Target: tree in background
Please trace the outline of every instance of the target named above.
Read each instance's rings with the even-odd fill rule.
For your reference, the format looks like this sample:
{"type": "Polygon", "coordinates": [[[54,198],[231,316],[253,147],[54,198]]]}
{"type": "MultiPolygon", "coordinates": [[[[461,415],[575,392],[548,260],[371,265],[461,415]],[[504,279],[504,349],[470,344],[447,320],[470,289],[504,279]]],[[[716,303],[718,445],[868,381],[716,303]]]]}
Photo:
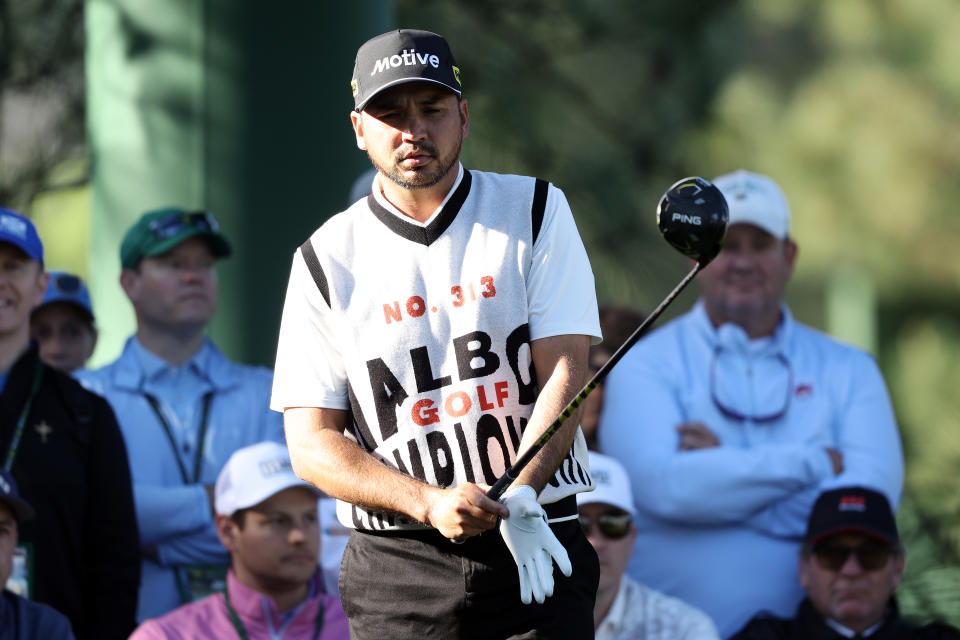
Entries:
{"type": "Polygon", "coordinates": [[[84,42],[83,1],[34,2],[11,0],[0,0],[0,204],[25,210],[40,190],[56,185],[64,187],[62,178],[53,176],[53,170],[71,158],[82,158],[85,153],[85,105],[83,58],[84,42]]]}

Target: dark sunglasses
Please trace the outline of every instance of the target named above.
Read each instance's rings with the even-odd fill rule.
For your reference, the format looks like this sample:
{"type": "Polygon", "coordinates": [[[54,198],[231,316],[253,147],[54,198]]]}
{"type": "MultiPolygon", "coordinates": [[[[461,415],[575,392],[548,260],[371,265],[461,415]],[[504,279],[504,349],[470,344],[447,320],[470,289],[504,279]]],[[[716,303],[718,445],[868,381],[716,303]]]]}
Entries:
{"type": "Polygon", "coordinates": [[[850,546],[828,543],[816,545],[812,548],[812,553],[816,561],[821,568],[831,571],[839,571],[847,561],[851,554],[855,555],[858,563],[864,571],[876,571],[886,566],[888,560],[894,553],[895,549],[890,545],[877,542],[867,542],[856,546],[850,546]]]}
{"type": "MultiPolygon", "coordinates": [[[[630,514],[626,513],[607,512],[596,516],[596,523],[600,532],[604,537],[614,540],[623,538],[630,531],[631,518],[630,514]]],[[[584,514],[580,514],[578,518],[581,527],[585,535],[589,534],[594,522],[590,517],[584,514]]]]}
{"type": "Polygon", "coordinates": [[[213,215],[206,212],[199,211],[188,213],[174,213],[155,220],[149,224],[149,229],[156,239],[160,240],[172,237],[187,229],[216,233],[220,227],[213,215]]]}
{"type": "Polygon", "coordinates": [[[718,397],[716,387],[716,372],[717,360],[723,347],[717,346],[714,350],[710,371],[710,385],[711,399],[718,410],[727,418],[739,422],[749,421],[755,424],[762,424],[777,421],[785,415],[789,407],[793,389],[793,371],[790,363],[782,353],[775,354],[777,358],[785,368],[787,375],[786,393],[782,407],[777,411],[769,414],[753,415],[744,414],[722,403],[718,397]]]}

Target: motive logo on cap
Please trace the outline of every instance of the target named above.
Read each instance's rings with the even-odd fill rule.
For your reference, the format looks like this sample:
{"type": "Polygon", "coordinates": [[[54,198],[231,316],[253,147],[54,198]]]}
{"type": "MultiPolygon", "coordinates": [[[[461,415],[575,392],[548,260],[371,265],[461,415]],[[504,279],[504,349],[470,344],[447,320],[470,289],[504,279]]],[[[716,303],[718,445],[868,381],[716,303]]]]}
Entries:
{"type": "Polygon", "coordinates": [[[394,67],[417,65],[423,66],[428,64],[438,70],[440,63],[440,59],[436,54],[418,53],[413,49],[403,49],[401,53],[388,56],[376,60],[369,76],[373,76],[378,73],[394,67]]]}
{"type": "Polygon", "coordinates": [[[397,29],[370,39],[358,49],[351,85],[356,111],[362,111],[370,100],[380,92],[407,82],[426,82],[442,85],[460,97],[462,90],[461,73],[456,64],[449,46],[443,37],[433,32],[411,29],[397,29]]]}

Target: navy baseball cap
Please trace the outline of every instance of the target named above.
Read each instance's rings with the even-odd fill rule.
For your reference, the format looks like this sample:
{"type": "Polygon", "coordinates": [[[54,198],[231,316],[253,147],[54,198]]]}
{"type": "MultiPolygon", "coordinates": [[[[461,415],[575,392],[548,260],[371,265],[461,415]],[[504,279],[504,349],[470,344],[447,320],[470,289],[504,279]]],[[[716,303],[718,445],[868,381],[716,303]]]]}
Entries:
{"type": "Polygon", "coordinates": [[[804,541],[806,545],[811,546],[828,537],[842,533],[861,533],[896,546],[900,543],[894,515],[887,499],[883,494],[872,489],[861,487],[847,487],[826,491],[819,496],[813,507],[808,522],[808,528],[804,541]]]}
{"type": "Polygon", "coordinates": [[[62,271],[51,271],[47,288],[41,303],[33,310],[35,311],[48,304],[59,302],[73,305],[82,311],[92,323],[94,318],[89,291],[85,282],[78,276],[62,271]]]}
{"type": "Polygon", "coordinates": [[[7,470],[0,468],[0,501],[8,506],[14,514],[18,522],[31,519],[35,514],[33,508],[24,500],[20,497],[17,482],[7,470]]]}
{"type": "Polygon", "coordinates": [[[394,86],[411,82],[428,82],[443,86],[458,96],[462,95],[460,73],[448,44],[442,36],[429,31],[406,29],[398,29],[377,36],[367,41],[358,49],[351,83],[356,111],[362,111],[370,100],[379,93],[394,86]]]}
{"type": "Polygon", "coordinates": [[[26,254],[31,259],[43,264],[43,246],[35,227],[29,219],[22,215],[9,209],[0,207],[0,242],[6,242],[14,245],[26,254]]]}

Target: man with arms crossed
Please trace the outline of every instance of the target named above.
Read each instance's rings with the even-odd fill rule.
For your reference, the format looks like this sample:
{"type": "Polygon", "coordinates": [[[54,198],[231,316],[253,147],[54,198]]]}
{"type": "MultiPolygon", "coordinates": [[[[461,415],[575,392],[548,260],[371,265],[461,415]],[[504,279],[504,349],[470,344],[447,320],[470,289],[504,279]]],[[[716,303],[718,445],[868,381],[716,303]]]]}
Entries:
{"type": "Polygon", "coordinates": [[[445,39],[430,32],[401,30],[375,37],[359,48],[353,79],[355,109],[350,115],[357,142],[378,170],[370,195],[326,222],[295,255],[280,333],[272,407],[283,412],[293,465],[298,474],[338,500],[340,522],[354,529],[341,568],[341,595],[353,638],[589,638],[598,571],[596,556],[577,525],[575,494],[591,486],[584,440],[574,418],[548,443],[498,503],[485,496],[485,489],[550,424],[585,381],[589,343],[599,332],[592,272],[564,195],[546,182],[463,169],[457,158],[469,125],[467,101],[461,97],[460,74],[445,39]],[[554,560],[566,577],[554,576],[554,560]]]}
{"type": "Polygon", "coordinates": [[[221,585],[229,559],[218,539],[214,525],[213,486],[220,469],[234,451],[246,445],[265,440],[283,441],[281,420],[268,407],[271,373],[266,369],[231,362],[204,333],[216,310],[218,287],[216,260],[230,255],[230,246],[211,213],[174,207],[146,212],[125,234],[120,249],[121,285],[135,310],[137,333],[129,338],[119,359],[95,371],[83,371],[76,374],[88,387],[107,398],[115,410],[128,447],[142,547],[142,577],[137,616],[140,622],[207,595],[221,585]]]}
{"type": "Polygon", "coordinates": [[[780,188],[767,176],[740,171],[715,179],[729,206],[728,230],[722,251],[698,276],[702,296],[692,310],[641,340],[608,376],[599,438],[601,449],[619,459],[629,471],[638,513],[637,551],[628,569],[632,578],[704,610],[715,621],[722,638],[730,635],[761,609],[788,616],[803,596],[796,578],[796,558],[810,509],[821,491],[839,484],[860,484],[882,490],[894,505],[899,501],[903,477],[902,447],[888,394],[875,360],[862,350],[841,343],[794,320],[782,297],[796,261],[797,245],[789,235],[789,206],[780,188]]]}

